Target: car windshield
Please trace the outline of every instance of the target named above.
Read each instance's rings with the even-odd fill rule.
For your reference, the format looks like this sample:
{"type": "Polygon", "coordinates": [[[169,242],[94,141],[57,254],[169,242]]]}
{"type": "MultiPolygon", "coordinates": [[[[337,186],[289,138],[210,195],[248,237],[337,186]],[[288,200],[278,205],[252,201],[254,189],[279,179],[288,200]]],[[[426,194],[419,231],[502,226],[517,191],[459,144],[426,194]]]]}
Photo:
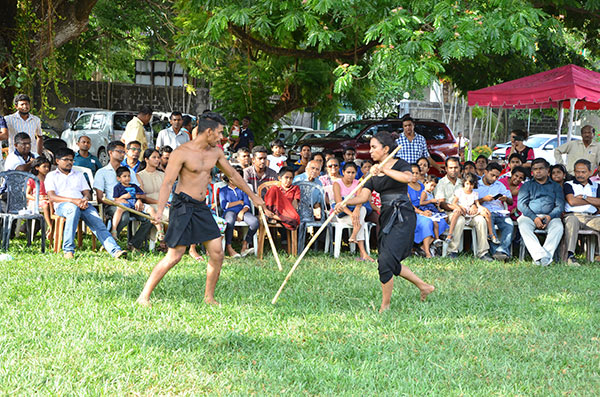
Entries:
{"type": "Polygon", "coordinates": [[[343,138],[348,139],[348,138],[352,139],[356,137],[364,128],[369,122],[354,122],[341,127],[332,133],[328,135],[328,137],[335,138],[343,138]]]}
{"type": "Polygon", "coordinates": [[[306,131],[297,130],[288,135],[287,137],[284,141],[284,146],[292,146],[297,142],[298,142],[300,138],[304,135],[306,131]]]}
{"type": "Polygon", "coordinates": [[[533,136],[524,142],[524,146],[525,145],[532,148],[537,148],[541,147],[544,143],[548,141],[548,137],[540,137],[533,136]]]}

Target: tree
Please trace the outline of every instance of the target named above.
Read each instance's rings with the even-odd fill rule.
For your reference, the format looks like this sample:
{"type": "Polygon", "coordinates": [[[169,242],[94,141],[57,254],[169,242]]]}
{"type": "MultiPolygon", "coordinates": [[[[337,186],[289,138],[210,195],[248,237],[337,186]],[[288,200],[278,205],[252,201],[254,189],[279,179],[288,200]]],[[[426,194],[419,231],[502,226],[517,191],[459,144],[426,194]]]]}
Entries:
{"type": "Polygon", "coordinates": [[[245,1],[235,0],[205,1],[181,0],[177,6],[178,16],[175,22],[181,31],[176,37],[178,49],[194,74],[205,76],[213,83],[212,96],[218,100],[217,106],[231,114],[252,113],[268,125],[290,111],[308,107],[317,111],[322,118],[331,117],[341,102],[350,102],[354,109],[361,111],[377,97],[379,86],[391,84],[401,93],[445,75],[447,66],[458,65],[460,61],[497,56],[533,57],[536,53],[536,44],[543,31],[562,28],[559,22],[531,3],[511,0],[459,2],[446,0],[405,1],[377,0],[336,1],[332,0],[263,0],[245,1]]]}
{"type": "Polygon", "coordinates": [[[0,30],[0,105],[5,114],[11,105],[13,96],[17,89],[32,94],[35,82],[41,82],[42,103],[44,100],[44,90],[54,82],[59,73],[56,60],[55,50],[79,35],[85,30],[88,22],[88,17],[97,0],[48,0],[44,1],[28,0],[0,0],[0,8],[3,12],[2,22],[3,26],[0,30]]]}

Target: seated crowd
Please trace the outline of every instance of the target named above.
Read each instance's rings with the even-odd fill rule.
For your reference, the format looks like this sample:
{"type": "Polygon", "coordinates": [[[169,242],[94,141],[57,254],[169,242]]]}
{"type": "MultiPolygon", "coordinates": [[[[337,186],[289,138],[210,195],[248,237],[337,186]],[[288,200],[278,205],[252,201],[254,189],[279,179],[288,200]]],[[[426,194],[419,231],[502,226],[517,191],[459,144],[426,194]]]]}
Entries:
{"type": "MultiPolygon", "coordinates": [[[[445,159],[444,176],[440,178],[430,174],[430,168],[442,169],[433,160],[409,124],[415,124],[408,118],[398,140],[403,146],[397,154],[411,165],[414,179],[408,184],[408,194],[417,216],[413,252],[427,258],[438,256],[457,257],[464,244],[464,230],[469,227],[472,236],[471,251],[482,260],[510,260],[515,249],[523,243],[535,263],[545,266],[556,260],[557,250],[562,240],[567,263],[575,266],[579,231],[586,229],[600,232],[600,194],[595,174],[600,156],[595,143],[593,158],[585,158],[586,151],[572,144],[556,148],[558,164],[551,166],[544,158],[534,158],[533,150],[523,144],[527,134],[518,130],[511,132],[511,146],[507,149],[505,165],[480,156],[473,161],[461,161],[458,156],[445,159]],[[568,167],[561,164],[562,155],[566,155],[568,167]]],[[[66,218],[62,248],[66,258],[74,257],[76,228],[81,218],[112,256],[119,258],[127,253],[117,243],[122,231],[136,221],[136,231],[130,230],[126,250],[141,250],[156,243],[160,249],[164,234],[163,225],[153,225],[143,213],[153,215],[158,203],[158,195],[171,152],[194,136],[186,128],[184,133],[182,115],[175,111],[171,116],[172,126],[160,132],[156,147],[142,151],[142,144],[138,140],[110,142],[107,148],[109,163],[102,168],[99,160],[89,152],[91,141],[86,135],[79,138],[77,152],[64,148],[55,153],[55,170],[52,160],[31,152],[31,137],[23,132],[14,137],[15,150],[5,161],[5,169],[30,172],[40,180],[39,205],[51,236],[54,216],[66,218]],[[101,204],[99,212],[90,204],[94,201],[101,204]]],[[[297,230],[303,221],[300,206],[309,206],[312,220],[324,220],[359,184],[374,164],[369,160],[356,160],[356,151],[350,147],[345,150],[342,162],[330,151],[313,153],[310,145],[303,145],[296,163],[288,162],[282,140],[272,141],[269,152],[265,146],[254,146],[253,135],[248,128],[250,118],[246,118],[235,140],[228,142],[230,148],[238,148],[231,160],[254,192],[262,194],[266,204],[265,212],[269,221],[289,230],[297,230]],[[302,200],[298,183],[314,186],[306,200],[302,200]],[[248,139],[251,145],[239,147],[239,142],[248,139]]],[[[247,195],[215,171],[206,197],[225,238],[224,246],[229,257],[246,256],[254,250],[254,237],[259,229],[259,214],[255,212],[247,195]],[[240,252],[234,250],[234,228],[241,224],[248,229],[241,240],[240,252]]],[[[360,261],[374,261],[365,242],[372,238],[371,225],[377,231],[381,201],[376,191],[368,203],[343,209],[333,220],[351,229],[344,242],[358,246],[360,261]]],[[[590,145],[595,132],[589,125],[582,129],[583,139],[579,145],[590,145]]],[[[28,183],[27,194],[30,206],[34,203],[35,183],[28,183]]],[[[198,260],[203,258],[192,245],[190,255],[198,260]]],[[[168,221],[168,208],[162,218],[168,221]]]]}

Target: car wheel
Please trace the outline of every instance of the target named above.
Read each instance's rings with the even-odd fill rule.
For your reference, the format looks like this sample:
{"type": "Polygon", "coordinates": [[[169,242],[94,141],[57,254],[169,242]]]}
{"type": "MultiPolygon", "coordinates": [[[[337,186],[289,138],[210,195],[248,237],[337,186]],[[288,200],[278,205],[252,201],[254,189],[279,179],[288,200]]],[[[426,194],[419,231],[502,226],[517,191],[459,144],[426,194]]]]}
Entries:
{"type": "Polygon", "coordinates": [[[105,149],[103,148],[101,148],[98,152],[98,158],[100,162],[103,167],[107,165],[109,163],[110,159],[105,149]]]}

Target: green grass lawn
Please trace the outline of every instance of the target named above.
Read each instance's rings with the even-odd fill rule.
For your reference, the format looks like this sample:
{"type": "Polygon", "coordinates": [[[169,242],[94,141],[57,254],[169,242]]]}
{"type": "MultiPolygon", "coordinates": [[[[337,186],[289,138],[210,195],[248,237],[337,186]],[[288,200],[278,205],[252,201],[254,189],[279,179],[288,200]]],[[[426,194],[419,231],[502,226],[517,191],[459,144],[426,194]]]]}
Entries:
{"type": "Polygon", "coordinates": [[[277,271],[271,256],[261,263],[254,258],[226,261],[215,293],[222,307],[210,307],[202,304],[206,266],[187,258],[168,274],[153,295],[152,309],[137,307],[134,302],[159,255],[138,255],[126,261],[114,261],[105,253],[77,252],[75,261],[65,262],[60,255],[40,254],[37,249],[21,248],[18,242],[10,247],[15,260],[0,262],[0,394],[105,395],[141,394],[292,395],[597,395],[600,389],[600,266],[591,263],[575,269],[559,264],[544,269],[528,262],[486,263],[467,257],[457,260],[412,258],[406,262],[418,275],[438,288],[426,303],[420,303],[418,289],[397,278],[391,311],[379,316],[380,290],[376,266],[356,261],[348,254],[338,259],[312,252],[298,268],[275,307],[270,302],[294,260],[282,255],[284,274],[277,271]]]}

